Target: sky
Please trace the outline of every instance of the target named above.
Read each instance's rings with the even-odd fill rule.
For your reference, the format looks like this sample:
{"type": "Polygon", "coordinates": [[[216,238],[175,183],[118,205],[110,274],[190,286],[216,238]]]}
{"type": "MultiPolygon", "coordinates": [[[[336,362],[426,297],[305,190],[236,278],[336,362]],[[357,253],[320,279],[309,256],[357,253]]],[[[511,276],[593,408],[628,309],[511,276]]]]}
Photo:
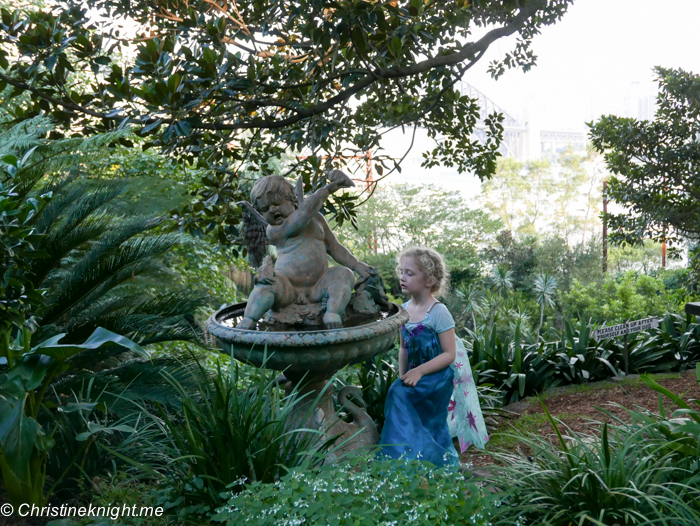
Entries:
{"type": "MultiPolygon", "coordinates": [[[[654,93],[656,88],[653,66],[678,67],[700,74],[700,29],[700,0],[576,0],[563,18],[553,26],[546,27],[533,40],[533,51],[538,57],[536,66],[526,73],[519,70],[509,70],[496,81],[487,72],[490,62],[501,57],[512,48],[513,39],[496,41],[480,61],[465,75],[464,80],[486,95],[504,110],[512,115],[534,123],[540,129],[587,131],[585,124],[605,114],[624,115],[624,101],[634,88],[632,83],[639,82],[639,88],[654,93]]],[[[446,188],[461,190],[466,197],[474,197],[479,191],[480,183],[476,177],[443,168],[428,170],[420,168],[420,151],[415,147],[403,164],[403,174],[392,174],[390,182],[435,182],[446,188]]],[[[393,133],[383,144],[392,155],[401,155],[411,140],[393,133]]],[[[425,140],[416,144],[428,144],[425,140]]]]}
{"type": "Polygon", "coordinates": [[[654,87],[654,66],[677,67],[700,73],[700,32],[697,25],[700,20],[700,0],[576,0],[564,17],[554,25],[543,29],[542,33],[533,39],[533,49],[538,58],[536,66],[526,73],[519,70],[510,70],[497,80],[493,80],[487,72],[488,64],[509,50],[511,44],[499,41],[490,48],[484,58],[467,73],[465,80],[481,91],[507,111],[517,113],[529,108],[544,127],[562,129],[585,129],[584,123],[603,114],[622,111],[625,97],[634,81],[654,87]]]}

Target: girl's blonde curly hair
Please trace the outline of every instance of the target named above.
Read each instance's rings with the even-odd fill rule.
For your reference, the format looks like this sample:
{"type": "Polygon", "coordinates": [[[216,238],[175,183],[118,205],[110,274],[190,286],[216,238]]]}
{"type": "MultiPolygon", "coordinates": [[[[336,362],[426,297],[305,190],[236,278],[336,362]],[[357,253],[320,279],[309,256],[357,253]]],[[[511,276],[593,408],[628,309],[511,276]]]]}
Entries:
{"type": "Polygon", "coordinates": [[[449,290],[449,284],[450,276],[443,256],[438,252],[432,248],[419,246],[409,246],[396,255],[396,272],[399,278],[401,262],[404,258],[409,257],[413,259],[427,278],[435,278],[435,283],[431,288],[431,293],[436,297],[445,297],[449,290]]]}

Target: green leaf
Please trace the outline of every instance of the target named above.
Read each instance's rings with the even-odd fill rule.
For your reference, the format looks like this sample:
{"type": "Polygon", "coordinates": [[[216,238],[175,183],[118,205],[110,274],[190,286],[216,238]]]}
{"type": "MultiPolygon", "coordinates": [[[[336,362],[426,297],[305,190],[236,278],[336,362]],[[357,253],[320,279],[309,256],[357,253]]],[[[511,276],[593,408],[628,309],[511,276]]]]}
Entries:
{"type": "Polygon", "coordinates": [[[402,47],[402,43],[400,37],[396,36],[394,36],[391,41],[391,49],[394,55],[397,56],[399,55],[402,47]]]}
{"type": "Polygon", "coordinates": [[[2,157],[2,161],[15,167],[17,166],[17,164],[18,160],[16,156],[9,154],[2,157]]]}
{"type": "Polygon", "coordinates": [[[55,441],[53,438],[42,433],[37,436],[35,443],[36,447],[39,451],[44,451],[44,452],[48,451],[55,446],[55,441]]]}
{"type": "Polygon", "coordinates": [[[86,411],[91,412],[100,403],[69,403],[64,405],[57,408],[58,411],[64,413],[71,413],[85,410],[86,411]]]}
{"type": "Polygon", "coordinates": [[[127,338],[100,327],[99,326],[83,344],[75,345],[70,344],[62,345],[56,343],[66,334],[62,334],[43,342],[31,350],[32,353],[45,355],[60,361],[65,360],[83,351],[87,350],[96,349],[109,344],[122,346],[145,358],[150,357],[144,349],[134,342],[127,338]]]}
{"type": "Polygon", "coordinates": [[[180,76],[176,73],[175,72],[168,80],[168,88],[172,94],[176,92],[180,82],[180,76]]]}
{"type": "Polygon", "coordinates": [[[27,391],[32,391],[41,385],[51,362],[49,359],[39,355],[28,355],[24,356],[22,362],[12,369],[8,374],[8,379],[17,379],[21,380],[23,388],[27,391]]]}
{"type": "Polygon", "coordinates": [[[22,399],[20,403],[16,404],[9,414],[0,420],[0,448],[8,464],[17,477],[22,480],[28,480],[30,475],[29,468],[29,462],[40,428],[39,424],[32,418],[27,418],[24,413],[25,399],[22,399]]]}

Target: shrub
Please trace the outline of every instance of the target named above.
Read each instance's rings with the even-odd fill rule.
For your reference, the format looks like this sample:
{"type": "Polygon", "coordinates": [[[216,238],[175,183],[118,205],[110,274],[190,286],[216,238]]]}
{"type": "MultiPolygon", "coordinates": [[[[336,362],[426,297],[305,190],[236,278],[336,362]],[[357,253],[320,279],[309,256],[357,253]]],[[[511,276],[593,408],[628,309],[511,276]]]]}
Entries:
{"type": "Polygon", "coordinates": [[[383,427],[385,419],[384,412],[385,401],[390,387],[399,375],[397,359],[393,356],[387,356],[385,361],[380,354],[361,365],[357,375],[361,388],[362,396],[366,411],[375,422],[380,433],[383,427]]]}
{"type": "Polygon", "coordinates": [[[580,319],[591,319],[593,323],[603,323],[614,324],[624,320],[652,316],[661,316],[667,312],[669,301],[668,294],[662,280],[644,275],[640,275],[633,271],[629,271],[614,277],[606,277],[602,285],[595,283],[585,286],[575,280],[570,291],[562,295],[561,303],[565,306],[564,313],[566,317],[576,317],[580,319]]]}
{"type": "Polygon", "coordinates": [[[555,378],[556,368],[554,360],[554,350],[543,343],[526,345],[521,345],[519,327],[516,327],[515,338],[511,341],[504,341],[497,335],[498,330],[495,325],[490,332],[486,326],[478,335],[468,330],[470,337],[464,343],[470,356],[471,366],[477,385],[490,385],[503,392],[503,402],[506,404],[515,402],[519,399],[537,393],[558,382],[555,378]]]}
{"type": "Polygon", "coordinates": [[[406,462],[383,460],[369,460],[358,457],[342,464],[310,469],[306,466],[291,471],[274,484],[253,482],[243,492],[231,496],[226,507],[220,509],[214,520],[224,522],[228,526],[247,524],[258,526],[288,524],[326,525],[330,524],[374,526],[379,524],[460,525],[486,526],[493,508],[492,497],[483,495],[480,489],[465,476],[445,469],[435,470],[432,465],[416,461],[406,462]]]}

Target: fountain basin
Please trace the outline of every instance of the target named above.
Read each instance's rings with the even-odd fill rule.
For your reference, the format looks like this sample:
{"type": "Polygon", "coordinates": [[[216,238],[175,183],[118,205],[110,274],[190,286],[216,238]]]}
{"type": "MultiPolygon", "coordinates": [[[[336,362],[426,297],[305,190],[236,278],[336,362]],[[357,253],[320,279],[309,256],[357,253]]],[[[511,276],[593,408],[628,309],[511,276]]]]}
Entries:
{"type": "Polygon", "coordinates": [[[224,307],[212,315],[208,320],[206,326],[208,331],[215,336],[222,349],[240,361],[259,367],[264,363],[267,368],[277,370],[284,370],[286,376],[310,373],[314,376],[321,375],[330,375],[347,365],[361,363],[392,348],[397,337],[400,327],[409,320],[408,312],[400,306],[392,304],[386,318],[360,326],[326,330],[296,331],[272,331],[242,330],[226,325],[232,321],[242,317],[246,306],[245,302],[224,307]]]}

